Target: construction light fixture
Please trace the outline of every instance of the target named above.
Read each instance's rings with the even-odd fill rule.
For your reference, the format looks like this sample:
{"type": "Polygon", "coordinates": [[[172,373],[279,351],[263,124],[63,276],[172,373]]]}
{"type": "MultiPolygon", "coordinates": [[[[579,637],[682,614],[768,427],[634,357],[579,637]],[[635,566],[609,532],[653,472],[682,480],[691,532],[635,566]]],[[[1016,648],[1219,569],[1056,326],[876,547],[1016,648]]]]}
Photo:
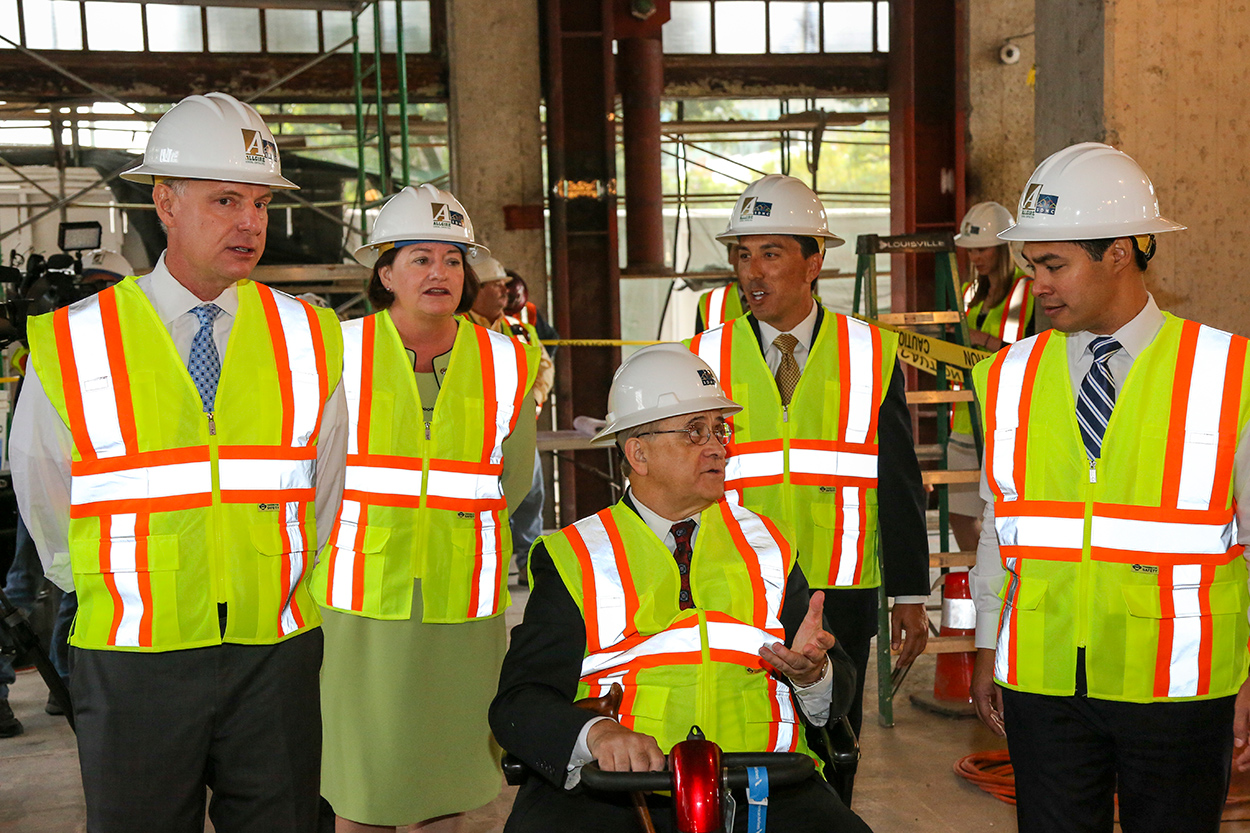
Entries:
{"type": "Polygon", "coordinates": [[[61,250],[67,252],[100,249],[102,240],[102,227],[99,221],[86,221],[84,222],[61,222],[58,231],[58,245],[61,250]]]}

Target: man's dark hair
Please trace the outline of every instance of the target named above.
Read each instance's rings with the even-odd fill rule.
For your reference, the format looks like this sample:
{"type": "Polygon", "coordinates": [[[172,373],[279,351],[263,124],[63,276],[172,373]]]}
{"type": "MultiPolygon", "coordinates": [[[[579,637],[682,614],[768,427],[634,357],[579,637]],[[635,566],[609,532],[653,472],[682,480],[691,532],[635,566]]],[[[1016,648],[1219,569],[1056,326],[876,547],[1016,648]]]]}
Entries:
{"type": "MultiPolygon", "coordinates": [[[[1078,240],[1073,242],[1085,251],[1092,261],[1101,262],[1107,251],[1117,238],[1101,238],[1090,240],[1078,240]]],[[[1149,255],[1142,251],[1139,246],[1135,237],[1129,237],[1133,249],[1135,262],[1139,270],[1143,272],[1147,270],[1149,258],[1153,256],[1153,240],[1152,238],[1149,255]]]]}
{"type": "Polygon", "coordinates": [[[794,235],[800,246],[801,254],[805,260],[820,253],[819,243],[816,238],[809,236],[802,236],[794,235]]]}

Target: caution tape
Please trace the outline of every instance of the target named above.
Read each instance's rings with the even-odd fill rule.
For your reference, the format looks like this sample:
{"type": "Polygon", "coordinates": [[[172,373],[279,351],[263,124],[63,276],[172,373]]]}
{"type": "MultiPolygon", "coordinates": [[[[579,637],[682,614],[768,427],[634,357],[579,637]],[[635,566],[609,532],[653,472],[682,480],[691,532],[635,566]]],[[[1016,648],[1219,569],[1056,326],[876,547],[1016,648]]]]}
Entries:
{"type": "Polygon", "coordinates": [[[630,340],[608,339],[550,339],[539,342],[545,346],[567,346],[592,347],[639,346],[649,346],[664,343],[656,340],[630,340]]]}
{"type": "Polygon", "coordinates": [[[937,374],[938,363],[946,364],[947,380],[953,382],[963,382],[962,370],[969,370],[978,362],[991,356],[989,352],[949,342],[942,339],[895,327],[865,316],[854,316],[859,320],[896,333],[899,337],[898,354],[901,361],[933,375],[937,374]]]}

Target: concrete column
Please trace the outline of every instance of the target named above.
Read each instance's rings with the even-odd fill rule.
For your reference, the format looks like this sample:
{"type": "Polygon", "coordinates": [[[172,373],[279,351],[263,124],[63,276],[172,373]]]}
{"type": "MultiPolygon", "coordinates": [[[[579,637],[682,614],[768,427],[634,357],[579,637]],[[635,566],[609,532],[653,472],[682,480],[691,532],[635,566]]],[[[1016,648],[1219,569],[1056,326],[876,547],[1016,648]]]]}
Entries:
{"type": "Polygon", "coordinates": [[[966,206],[989,200],[999,202],[1014,213],[1023,187],[1034,167],[1034,89],[1030,82],[1030,71],[1035,61],[1035,38],[1026,35],[1034,30],[1034,0],[969,0],[967,45],[968,101],[966,182],[966,206]],[[1006,39],[1022,35],[1012,40],[1021,50],[1020,59],[1012,65],[1000,61],[1000,51],[1006,39]]]}
{"type": "Polygon", "coordinates": [[[531,299],[546,312],[547,275],[544,227],[508,229],[504,206],[529,206],[530,212],[509,212],[516,227],[518,215],[541,218],[544,193],[540,112],[541,88],[538,0],[458,0],[446,4],[450,99],[449,122],[452,191],[466,207],[474,223],[476,233],[506,267],[520,272],[529,286],[531,299]]]}
{"type": "Polygon", "coordinates": [[[1250,337],[1250,295],[1243,290],[1245,253],[1250,242],[1246,205],[1250,205],[1250,159],[1244,149],[1250,145],[1250,86],[1243,83],[1250,70],[1250,6],[1228,0],[1195,3],[1182,0],[1144,0],[1128,4],[1105,0],[1037,0],[1038,78],[1036,108],[1037,152],[1039,158],[1073,141],[1102,140],[1134,156],[1154,182],[1163,215],[1189,226],[1188,230],[1159,236],[1159,250],[1147,273],[1147,285],[1163,309],[1250,337]]]}

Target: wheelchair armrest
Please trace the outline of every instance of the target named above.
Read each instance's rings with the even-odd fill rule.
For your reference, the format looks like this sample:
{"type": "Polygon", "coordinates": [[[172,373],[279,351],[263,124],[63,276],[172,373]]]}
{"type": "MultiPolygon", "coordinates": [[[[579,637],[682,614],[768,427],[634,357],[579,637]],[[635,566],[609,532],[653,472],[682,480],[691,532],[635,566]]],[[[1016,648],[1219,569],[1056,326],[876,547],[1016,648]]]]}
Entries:
{"type": "Polygon", "coordinates": [[[855,767],[860,759],[860,748],[859,743],[848,718],[844,715],[837,720],[822,728],[825,738],[826,747],[832,763],[839,768],[848,767],[855,767]]]}
{"type": "Polygon", "coordinates": [[[519,758],[511,753],[504,752],[501,762],[501,766],[506,782],[509,786],[519,786],[525,783],[532,774],[532,770],[519,758]]]}

